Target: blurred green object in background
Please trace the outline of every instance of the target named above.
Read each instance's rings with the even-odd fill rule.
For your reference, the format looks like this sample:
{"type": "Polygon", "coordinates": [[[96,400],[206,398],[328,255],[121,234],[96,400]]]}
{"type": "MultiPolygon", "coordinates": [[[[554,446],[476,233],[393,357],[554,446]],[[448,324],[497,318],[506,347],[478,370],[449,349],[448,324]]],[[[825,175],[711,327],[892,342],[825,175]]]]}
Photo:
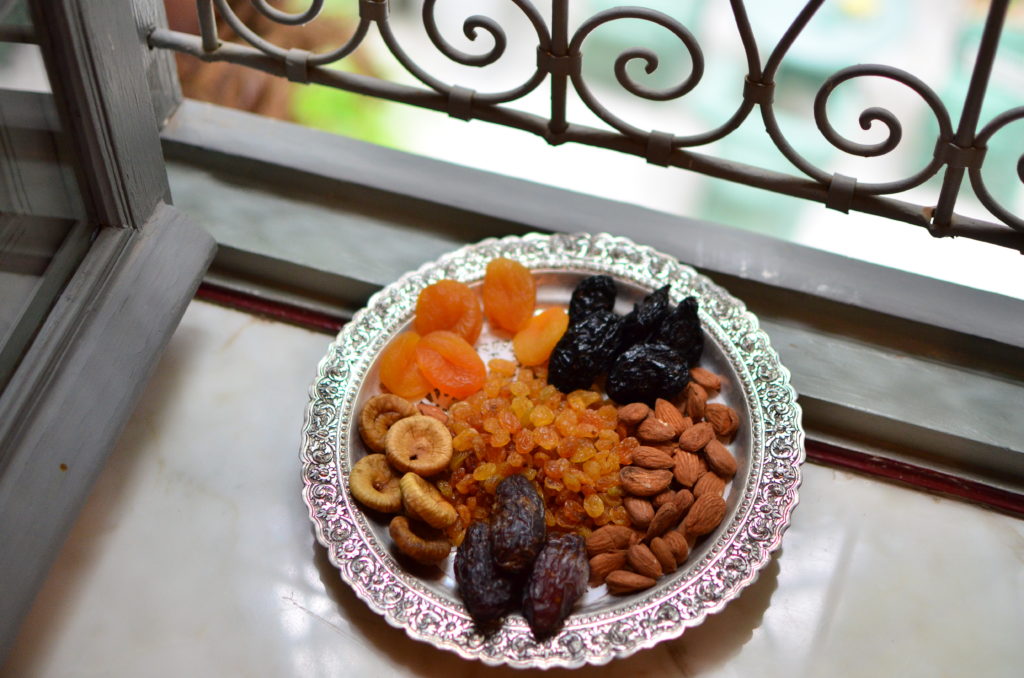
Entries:
{"type": "Polygon", "coordinates": [[[387,102],[340,90],[318,85],[293,85],[291,93],[290,112],[295,121],[302,125],[389,147],[400,147],[402,136],[396,132],[387,102]]]}

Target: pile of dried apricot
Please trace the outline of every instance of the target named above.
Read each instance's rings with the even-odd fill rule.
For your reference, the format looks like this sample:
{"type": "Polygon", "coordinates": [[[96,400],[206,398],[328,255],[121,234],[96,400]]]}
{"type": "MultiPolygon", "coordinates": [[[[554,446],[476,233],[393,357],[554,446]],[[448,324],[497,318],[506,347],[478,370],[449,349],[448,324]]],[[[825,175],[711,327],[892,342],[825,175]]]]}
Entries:
{"type": "Polygon", "coordinates": [[[486,367],[473,346],[480,334],[485,313],[493,329],[513,333],[513,347],[518,359],[525,365],[538,365],[545,362],[568,325],[568,318],[563,309],[549,309],[535,316],[536,288],[532,275],[526,267],[512,259],[496,258],[488,264],[480,295],[465,283],[446,279],[435,282],[422,290],[417,300],[414,330],[399,335],[383,352],[380,358],[381,383],[386,390],[410,400],[418,400],[431,393],[438,402],[446,403],[466,398],[483,388],[486,378],[486,367]]]}

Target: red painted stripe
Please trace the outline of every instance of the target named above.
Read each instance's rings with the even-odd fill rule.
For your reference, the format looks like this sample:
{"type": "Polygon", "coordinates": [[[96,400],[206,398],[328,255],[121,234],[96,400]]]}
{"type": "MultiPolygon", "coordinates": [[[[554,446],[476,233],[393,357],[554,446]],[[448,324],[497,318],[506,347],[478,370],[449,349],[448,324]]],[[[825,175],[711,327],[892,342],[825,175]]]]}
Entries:
{"type": "Polygon", "coordinates": [[[874,477],[881,478],[916,488],[982,505],[1018,517],[1024,517],[1024,495],[994,487],[975,481],[890,459],[855,451],[816,441],[809,440],[806,444],[807,459],[818,464],[850,470],[874,477]]]}
{"type": "MultiPolygon", "coordinates": [[[[806,446],[808,460],[822,465],[854,471],[862,474],[895,482],[911,487],[971,502],[1019,517],[1024,517],[1024,495],[1015,493],[925,468],[839,447],[818,441],[808,440],[806,446]]],[[[199,288],[195,297],[210,302],[332,335],[336,334],[345,323],[345,319],[283,303],[270,301],[248,294],[204,282],[199,288]]]]}
{"type": "Polygon", "coordinates": [[[280,302],[271,301],[216,285],[203,282],[197,290],[196,298],[216,304],[295,325],[308,329],[332,335],[336,334],[345,323],[346,319],[280,302]]]}

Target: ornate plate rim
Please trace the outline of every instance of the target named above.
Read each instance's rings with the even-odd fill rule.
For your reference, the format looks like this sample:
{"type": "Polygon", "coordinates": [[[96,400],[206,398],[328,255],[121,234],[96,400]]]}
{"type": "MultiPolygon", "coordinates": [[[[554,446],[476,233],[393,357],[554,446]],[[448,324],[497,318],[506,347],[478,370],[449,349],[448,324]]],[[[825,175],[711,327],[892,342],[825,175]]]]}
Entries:
{"type": "Polygon", "coordinates": [[[657,251],[619,236],[583,233],[495,237],[460,248],[420,267],[377,292],[339,333],[318,366],[305,414],[300,455],[304,483],[303,496],[318,539],[344,580],[371,609],[412,638],[484,663],[522,668],[578,667],[587,664],[600,665],[677,637],[723,607],[754,581],[780,543],[796,505],[805,453],[800,409],[789,376],[755,317],[743,303],[691,267],[657,251]],[[415,582],[371,535],[362,512],[351,505],[343,472],[347,460],[338,452],[338,442],[348,431],[351,409],[364,377],[378,351],[411,312],[418,289],[445,276],[469,281],[481,277],[486,260],[503,255],[533,263],[537,258],[571,264],[573,270],[615,273],[653,288],[672,280],[677,297],[678,283],[701,300],[702,320],[742,379],[742,394],[751,413],[752,440],[748,483],[702,559],[686,566],[690,574],[639,598],[588,617],[572,616],[559,634],[538,644],[523,623],[509,622],[489,637],[476,633],[466,613],[415,582]]]}

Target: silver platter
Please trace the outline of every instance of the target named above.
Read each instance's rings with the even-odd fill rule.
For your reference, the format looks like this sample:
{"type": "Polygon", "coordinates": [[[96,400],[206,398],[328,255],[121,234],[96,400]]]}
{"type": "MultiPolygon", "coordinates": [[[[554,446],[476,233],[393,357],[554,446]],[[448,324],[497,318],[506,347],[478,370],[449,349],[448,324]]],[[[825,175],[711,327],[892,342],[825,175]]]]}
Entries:
{"type": "MultiPolygon", "coordinates": [[[[373,296],[338,335],[319,365],[306,412],[301,451],[304,497],[318,537],[346,583],[376,612],[411,637],[489,664],[545,668],[602,664],[678,636],[724,606],[753,581],[780,543],[795,506],[805,452],[800,410],[786,371],[754,316],[734,297],[704,276],[664,254],[622,238],[603,234],[533,235],[488,240],[461,249],[402,277],[373,296]],[[512,614],[498,631],[486,636],[478,633],[457,596],[450,560],[442,570],[415,567],[392,550],[386,524],[365,514],[350,498],[347,477],[352,464],[367,453],[354,424],[362,402],[379,391],[376,360],[382,348],[410,323],[418,294],[426,286],[445,277],[478,285],[490,260],[500,256],[518,260],[536,273],[539,304],[567,303],[573,286],[585,276],[603,272],[617,279],[622,312],[647,292],[670,283],[673,303],[691,295],[697,296],[706,339],[702,365],[723,376],[723,389],[717,400],[736,408],[742,421],[738,437],[730,446],[740,467],[726,491],[727,515],[717,530],[696,545],[685,565],[650,590],[624,597],[608,595],[604,587],[590,590],[558,635],[537,643],[522,617],[512,614]]],[[[486,334],[477,345],[486,358],[507,350],[507,342],[486,334]]]]}

